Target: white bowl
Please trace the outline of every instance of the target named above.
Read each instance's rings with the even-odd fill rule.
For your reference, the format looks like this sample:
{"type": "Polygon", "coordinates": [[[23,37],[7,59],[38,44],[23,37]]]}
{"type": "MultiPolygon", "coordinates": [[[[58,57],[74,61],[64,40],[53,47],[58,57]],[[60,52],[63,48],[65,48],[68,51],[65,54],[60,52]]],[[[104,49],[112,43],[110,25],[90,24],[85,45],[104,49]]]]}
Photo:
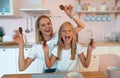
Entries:
{"type": "Polygon", "coordinates": [[[82,74],[78,72],[71,72],[67,74],[67,77],[70,78],[83,78],[82,74]]]}
{"type": "Polygon", "coordinates": [[[120,67],[114,66],[111,66],[107,67],[108,78],[120,78],[120,67]]]}

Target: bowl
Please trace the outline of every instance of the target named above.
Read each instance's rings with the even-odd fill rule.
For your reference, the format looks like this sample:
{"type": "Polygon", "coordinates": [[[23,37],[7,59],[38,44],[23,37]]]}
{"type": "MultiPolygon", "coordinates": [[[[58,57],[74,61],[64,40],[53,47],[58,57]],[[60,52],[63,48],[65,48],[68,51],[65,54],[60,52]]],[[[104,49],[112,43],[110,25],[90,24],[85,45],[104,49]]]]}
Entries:
{"type": "Polygon", "coordinates": [[[108,78],[120,78],[120,67],[116,66],[111,66],[107,67],[108,78]]]}
{"type": "Polygon", "coordinates": [[[83,78],[82,74],[79,72],[69,72],[68,74],[67,72],[67,77],[70,78],[83,78]]]}

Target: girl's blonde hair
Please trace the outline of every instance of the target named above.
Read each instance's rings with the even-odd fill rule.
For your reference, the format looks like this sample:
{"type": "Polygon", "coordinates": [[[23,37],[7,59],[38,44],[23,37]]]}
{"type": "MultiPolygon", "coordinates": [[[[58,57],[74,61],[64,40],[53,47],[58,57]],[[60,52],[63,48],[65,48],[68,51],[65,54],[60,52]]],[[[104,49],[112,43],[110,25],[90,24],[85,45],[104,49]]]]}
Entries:
{"type": "MultiPolygon", "coordinates": [[[[35,25],[36,31],[35,33],[37,34],[35,35],[36,37],[35,36],[36,40],[36,43],[40,43],[45,40],[41,31],[39,31],[39,24],[40,26],[39,21],[43,18],[48,18],[50,22],[51,22],[51,20],[48,16],[44,15],[40,16],[37,18],[35,25]]],[[[53,35],[53,33],[50,34],[53,35]]],[[[52,24],[53,23],[51,23],[51,24],[52,24]]],[[[52,29],[52,31],[53,31],[53,30],[52,29]]]]}
{"type": "Polygon", "coordinates": [[[59,61],[61,58],[61,54],[63,47],[64,49],[64,44],[63,40],[61,36],[62,27],[65,26],[71,25],[70,26],[72,27],[73,31],[73,37],[71,43],[71,60],[74,60],[75,59],[76,51],[76,35],[75,30],[73,26],[70,22],[64,22],[59,29],[59,33],[58,46],[58,57],[59,61]]]}

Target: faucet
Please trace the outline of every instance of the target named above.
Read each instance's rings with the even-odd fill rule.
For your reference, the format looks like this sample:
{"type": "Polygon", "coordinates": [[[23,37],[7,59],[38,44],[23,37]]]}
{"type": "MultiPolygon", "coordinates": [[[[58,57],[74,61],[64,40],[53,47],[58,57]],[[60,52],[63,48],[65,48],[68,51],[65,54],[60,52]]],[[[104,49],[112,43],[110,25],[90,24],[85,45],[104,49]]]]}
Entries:
{"type": "Polygon", "coordinates": [[[90,36],[91,38],[90,39],[94,38],[93,37],[93,35],[92,30],[88,30],[86,31],[90,32],[90,36]]]}

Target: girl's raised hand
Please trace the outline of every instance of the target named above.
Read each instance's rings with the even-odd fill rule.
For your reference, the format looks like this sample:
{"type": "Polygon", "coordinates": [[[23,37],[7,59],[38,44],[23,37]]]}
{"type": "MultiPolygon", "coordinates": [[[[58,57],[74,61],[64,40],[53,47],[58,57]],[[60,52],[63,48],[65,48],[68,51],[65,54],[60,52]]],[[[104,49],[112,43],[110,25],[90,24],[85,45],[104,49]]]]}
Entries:
{"type": "Polygon", "coordinates": [[[91,39],[88,45],[88,49],[91,50],[95,49],[96,48],[95,45],[94,39],[91,39]]]}

